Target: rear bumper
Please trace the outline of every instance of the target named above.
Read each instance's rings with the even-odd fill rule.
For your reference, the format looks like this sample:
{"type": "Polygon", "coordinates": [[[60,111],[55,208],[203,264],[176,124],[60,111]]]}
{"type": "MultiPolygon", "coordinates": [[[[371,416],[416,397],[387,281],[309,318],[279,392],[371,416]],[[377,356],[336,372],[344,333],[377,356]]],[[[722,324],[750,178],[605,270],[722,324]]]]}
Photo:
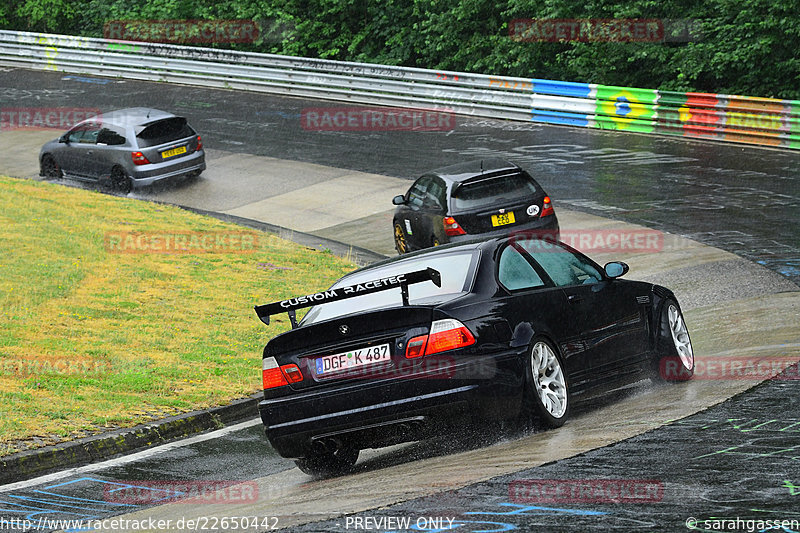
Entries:
{"type": "Polygon", "coordinates": [[[499,228],[499,229],[488,232],[476,234],[468,234],[448,237],[448,242],[453,243],[471,241],[477,239],[489,239],[519,232],[535,232],[542,237],[550,237],[558,240],[560,235],[560,229],[557,216],[554,214],[523,224],[516,224],[499,228]]]}
{"type": "Polygon", "coordinates": [[[205,159],[203,150],[199,150],[190,155],[179,160],[138,166],[132,169],[130,175],[134,186],[138,187],[150,185],[158,181],[175,177],[191,173],[200,173],[206,169],[205,159]]]}
{"type": "Polygon", "coordinates": [[[383,446],[400,442],[418,440],[449,426],[469,421],[473,418],[509,418],[519,414],[522,388],[521,358],[515,351],[511,351],[500,356],[485,357],[469,356],[463,364],[457,364],[447,376],[436,374],[376,381],[352,381],[335,386],[305,391],[293,391],[286,396],[260,401],[259,409],[268,439],[275,450],[284,457],[302,457],[322,441],[331,440],[360,449],[383,446]]]}

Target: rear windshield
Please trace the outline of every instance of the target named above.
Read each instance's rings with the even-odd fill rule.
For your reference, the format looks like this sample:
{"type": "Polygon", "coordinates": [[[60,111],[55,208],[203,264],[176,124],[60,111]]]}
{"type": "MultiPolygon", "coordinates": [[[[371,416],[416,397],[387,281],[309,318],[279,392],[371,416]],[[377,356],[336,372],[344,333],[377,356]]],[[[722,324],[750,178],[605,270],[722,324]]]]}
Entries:
{"type": "MultiPolygon", "coordinates": [[[[434,304],[444,302],[464,294],[470,290],[479,251],[470,250],[425,257],[415,257],[355,273],[339,280],[332,288],[348,286],[424,269],[430,267],[440,272],[442,286],[438,287],[430,281],[409,285],[409,304],[434,304]]],[[[402,305],[402,297],[400,287],[388,290],[312,307],[300,323],[309,324],[326,320],[339,316],[365,311],[402,305]]]]}
{"type": "Polygon", "coordinates": [[[454,209],[468,209],[503,202],[513,201],[521,197],[530,196],[538,191],[537,185],[530,176],[525,173],[513,174],[484,179],[470,183],[466,183],[457,188],[452,196],[454,209]]]}
{"type": "Polygon", "coordinates": [[[186,138],[195,135],[195,131],[188,125],[186,119],[182,117],[172,117],[170,118],[158,121],[149,125],[137,134],[138,146],[144,148],[167,143],[186,138]]]}

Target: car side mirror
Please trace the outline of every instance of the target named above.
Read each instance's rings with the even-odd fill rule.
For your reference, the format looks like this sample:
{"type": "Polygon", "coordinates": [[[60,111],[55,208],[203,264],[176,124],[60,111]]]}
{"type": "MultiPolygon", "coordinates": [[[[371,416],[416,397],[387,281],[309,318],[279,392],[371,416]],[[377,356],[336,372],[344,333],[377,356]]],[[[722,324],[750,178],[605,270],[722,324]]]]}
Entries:
{"type": "Polygon", "coordinates": [[[406,201],[404,195],[398,195],[393,198],[392,203],[395,205],[405,205],[406,201]]]}
{"type": "Polygon", "coordinates": [[[69,144],[69,140],[68,135],[65,134],[59,138],[59,143],[62,143],[69,144]]]}
{"type": "Polygon", "coordinates": [[[614,279],[622,276],[629,271],[629,266],[625,263],[620,261],[608,262],[604,267],[604,270],[607,276],[608,277],[614,279]]]}

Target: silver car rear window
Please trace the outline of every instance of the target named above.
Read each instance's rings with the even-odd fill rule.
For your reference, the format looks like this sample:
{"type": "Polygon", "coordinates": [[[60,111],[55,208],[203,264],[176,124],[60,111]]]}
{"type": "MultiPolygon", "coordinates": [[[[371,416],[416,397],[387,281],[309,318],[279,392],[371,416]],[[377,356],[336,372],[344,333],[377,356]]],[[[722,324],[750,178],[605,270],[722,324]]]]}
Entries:
{"type": "Polygon", "coordinates": [[[138,146],[142,148],[164,144],[196,135],[196,133],[187,123],[186,119],[182,117],[172,117],[161,120],[148,125],[137,134],[138,146]]]}

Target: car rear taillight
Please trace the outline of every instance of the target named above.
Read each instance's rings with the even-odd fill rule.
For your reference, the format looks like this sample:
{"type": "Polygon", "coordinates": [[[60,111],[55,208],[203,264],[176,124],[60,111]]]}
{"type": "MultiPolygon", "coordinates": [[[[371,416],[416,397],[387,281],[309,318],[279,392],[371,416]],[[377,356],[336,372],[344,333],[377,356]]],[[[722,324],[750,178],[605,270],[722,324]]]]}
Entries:
{"type": "Polygon", "coordinates": [[[470,331],[460,322],[454,319],[446,319],[433,322],[426,349],[426,355],[461,348],[472,345],[476,342],[474,337],[470,331]]]}
{"type": "Polygon", "coordinates": [[[284,374],[281,370],[275,358],[271,357],[263,358],[262,369],[263,389],[269,389],[287,385],[289,384],[284,374]]]}
{"type": "Polygon", "coordinates": [[[552,204],[552,202],[549,196],[545,196],[543,200],[543,206],[542,211],[540,216],[542,217],[554,214],[554,210],[552,204]]]}
{"type": "Polygon", "coordinates": [[[197,137],[197,145],[196,150],[198,151],[202,149],[203,147],[203,145],[200,134],[197,137]]]}
{"type": "Polygon", "coordinates": [[[405,355],[406,358],[416,358],[424,355],[428,337],[428,334],[423,336],[415,337],[410,340],[407,345],[405,355]]]}
{"type": "Polygon", "coordinates": [[[460,226],[453,217],[449,216],[443,218],[443,223],[446,236],[453,236],[464,235],[467,233],[460,226]]]}
{"type": "Polygon", "coordinates": [[[269,389],[284,386],[290,383],[297,383],[303,380],[303,376],[298,366],[294,364],[290,364],[279,366],[274,357],[268,357],[263,359],[262,368],[263,389],[269,389]]]}
{"type": "Polygon", "coordinates": [[[297,383],[303,380],[303,376],[298,366],[294,364],[288,364],[280,367],[282,372],[288,383],[297,383]]]}
{"type": "Polygon", "coordinates": [[[134,164],[137,165],[141,165],[150,164],[150,161],[146,158],[142,152],[132,152],[132,159],[134,164]]]}
{"type": "Polygon", "coordinates": [[[473,335],[466,326],[459,321],[454,319],[445,319],[434,321],[431,325],[430,334],[416,337],[410,340],[406,348],[405,358],[415,358],[424,355],[429,355],[465,347],[475,344],[476,341],[473,335]]]}

